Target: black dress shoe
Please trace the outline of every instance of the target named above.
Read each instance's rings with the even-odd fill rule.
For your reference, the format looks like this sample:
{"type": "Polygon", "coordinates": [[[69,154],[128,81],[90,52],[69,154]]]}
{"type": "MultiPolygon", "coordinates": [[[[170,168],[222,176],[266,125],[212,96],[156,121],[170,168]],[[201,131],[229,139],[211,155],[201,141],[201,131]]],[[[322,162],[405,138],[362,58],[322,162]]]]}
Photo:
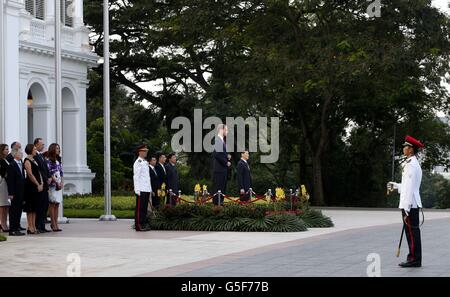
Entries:
{"type": "Polygon", "coordinates": [[[403,268],[416,267],[421,267],[421,262],[417,261],[412,261],[408,262],[403,262],[398,265],[403,268]]]}
{"type": "Polygon", "coordinates": [[[23,236],[26,234],[19,231],[13,231],[8,233],[10,234],[8,235],[13,236],[23,236]]]}
{"type": "Polygon", "coordinates": [[[24,231],[28,229],[21,227],[20,228],[19,227],[20,231],[24,231]]]}
{"type": "Polygon", "coordinates": [[[38,229],[39,233],[44,233],[53,232],[47,229],[38,229]]]}

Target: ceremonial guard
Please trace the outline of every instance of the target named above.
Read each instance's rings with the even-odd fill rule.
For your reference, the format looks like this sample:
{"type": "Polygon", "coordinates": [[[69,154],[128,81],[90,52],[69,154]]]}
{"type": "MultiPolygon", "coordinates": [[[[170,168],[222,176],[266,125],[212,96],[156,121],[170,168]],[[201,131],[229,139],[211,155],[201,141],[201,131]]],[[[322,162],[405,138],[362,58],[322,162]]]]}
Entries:
{"type": "Polygon", "coordinates": [[[146,145],[142,145],[137,148],[138,157],[134,164],[133,169],[133,173],[134,189],[136,196],[135,223],[135,231],[150,231],[147,219],[147,212],[150,195],[152,191],[151,183],[150,179],[149,164],[146,159],[148,150],[146,145]]]}
{"type": "Polygon", "coordinates": [[[402,267],[421,267],[422,256],[421,245],[421,238],[419,222],[419,209],[422,208],[421,198],[419,193],[422,176],[422,170],[416,156],[419,150],[425,146],[419,141],[410,136],[406,136],[403,146],[403,153],[406,158],[405,164],[403,170],[401,183],[389,182],[388,185],[388,190],[397,189],[400,195],[400,200],[399,207],[402,211],[403,229],[406,234],[406,236],[409,248],[409,253],[406,261],[399,264],[402,267]]]}

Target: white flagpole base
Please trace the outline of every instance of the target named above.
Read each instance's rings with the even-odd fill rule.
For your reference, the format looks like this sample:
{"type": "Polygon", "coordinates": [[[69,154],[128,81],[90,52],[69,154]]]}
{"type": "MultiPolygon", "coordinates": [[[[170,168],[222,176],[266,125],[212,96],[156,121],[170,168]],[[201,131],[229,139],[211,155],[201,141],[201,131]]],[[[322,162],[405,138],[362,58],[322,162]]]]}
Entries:
{"type": "Polygon", "coordinates": [[[117,221],[117,218],[113,215],[102,215],[99,219],[99,221],[117,221]]]}
{"type": "Polygon", "coordinates": [[[61,224],[69,224],[70,222],[68,218],[66,217],[58,217],[58,223],[61,224]]]}

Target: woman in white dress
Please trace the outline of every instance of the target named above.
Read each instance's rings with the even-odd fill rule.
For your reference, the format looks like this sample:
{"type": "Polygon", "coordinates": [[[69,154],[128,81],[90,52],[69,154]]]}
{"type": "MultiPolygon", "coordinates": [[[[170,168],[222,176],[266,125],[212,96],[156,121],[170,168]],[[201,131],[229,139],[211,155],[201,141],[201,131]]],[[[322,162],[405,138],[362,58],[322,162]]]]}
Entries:
{"type": "Polygon", "coordinates": [[[8,198],[9,200],[8,191],[6,177],[8,168],[10,163],[6,160],[6,157],[9,153],[9,149],[8,145],[4,144],[0,144],[0,230],[3,232],[9,232],[7,224],[8,213],[10,204],[8,198]]]}
{"type": "Polygon", "coordinates": [[[63,196],[64,179],[61,160],[60,153],[60,147],[57,143],[52,143],[49,147],[46,153],[47,163],[52,181],[49,187],[49,209],[51,221],[51,227],[54,232],[62,231],[58,225],[58,218],[59,206],[62,202],[63,196]]]}

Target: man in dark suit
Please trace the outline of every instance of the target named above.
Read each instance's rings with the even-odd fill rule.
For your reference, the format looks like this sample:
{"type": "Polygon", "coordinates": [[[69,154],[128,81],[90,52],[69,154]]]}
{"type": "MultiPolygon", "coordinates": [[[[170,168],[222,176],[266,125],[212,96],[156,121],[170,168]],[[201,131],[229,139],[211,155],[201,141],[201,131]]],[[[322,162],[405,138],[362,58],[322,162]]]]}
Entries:
{"type": "MultiPolygon", "coordinates": [[[[231,165],[231,162],[228,161],[228,155],[227,153],[225,139],[228,133],[228,129],[226,125],[220,124],[218,127],[218,134],[215,139],[215,142],[213,156],[213,194],[216,194],[220,190],[222,194],[226,194],[227,177],[228,173],[228,169],[231,165]]],[[[217,194],[213,199],[213,203],[216,205],[223,205],[224,198],[220,196],[220,202],[217,194]]]]}
{"type": "Polygon", "coordinates": [[[49,199],[48,194],[49,188],[49,184],[51,181],[50,172],[44,157],[43,154],[45,146],[44,142],[42,138],[38,138],[34,140],[34,145],[37,149],[37,153],[35,159],[38,164],[40,172],[42,176],[44,188],[43,191],[42,199],[39,203],[38,208],[36,215],[36,224],[37,229],[42,233],[51,232],[45,228],[45,224],[49,205],[49,199]]]}
{"type": "Polygon", "coordinates": [[[250,193],[248,193],[249,189],[252,188],[252,181],[250,168],[248,164],[249,156],[249,151],[245,151],[241,153],[241,158],[237,166],[237,177],[238,189],[240,193],[240,200],[243,201],[249,201],[250,195],[250,193]]]}
{"type": "Polygon", "coordinates": [[[159,179],[159,182],[160,188],[163,183],[165,183],[167,187],[166,172],[165,166],[166,158],[165,154],[160,152],[161,153],[157,153],[158,162],[155,166],[155,169],[159,179]]]}
{"type": "Polygon", "coordinates": [[[14,161],[14,158],[12,154],[12,150],[16,149],[17,150],[21,150],[21,143],[17,141],[16,141],[12,143],[10,149],[11,147],[11,153],[8,154],[6,158],[6,160],[10,163],[14,161]]]}
{"type": "Polygon", "coordinates": [[[160,199],[157,195],[161,187],[160,186],[159,177],[155,169],[155,168],[157,161],[155,156],[151,156],[149,163],[150,171],[150,175],[152,191],[152,203],[153,207],[158,208],[159,208],[160,203],[160,199]]]}
{"type": "MultiPolygon", "coordinates": [[[[171,152],[168,156],[169,162],[166,166],[165,168],[167,173],[167,185],[166,189],[168,190],[172,190],[172,192],[176,195],[178,195],[179,187],[179,177],[176,165],[177,159],[176,154],[171,152]]],[[[168,196],[167,199],[167,204],[176,205],[176,201],[172,199],[172,202],[170,202],[170,196],[168,196]]]]}
{"type": "Polygon", "coordinates": [[[23,154],[20,150],[14,149],[11,153],[14,159],[10,164],[8,168],[7,177],[8,194],[11,201],[11,206],[9,211],[10,235],[13,236],[21,236],[26,235],[21,232],[20,222],[22,213],[24,197],[25,175],[24,165],[22,161],[23,154]]]}

